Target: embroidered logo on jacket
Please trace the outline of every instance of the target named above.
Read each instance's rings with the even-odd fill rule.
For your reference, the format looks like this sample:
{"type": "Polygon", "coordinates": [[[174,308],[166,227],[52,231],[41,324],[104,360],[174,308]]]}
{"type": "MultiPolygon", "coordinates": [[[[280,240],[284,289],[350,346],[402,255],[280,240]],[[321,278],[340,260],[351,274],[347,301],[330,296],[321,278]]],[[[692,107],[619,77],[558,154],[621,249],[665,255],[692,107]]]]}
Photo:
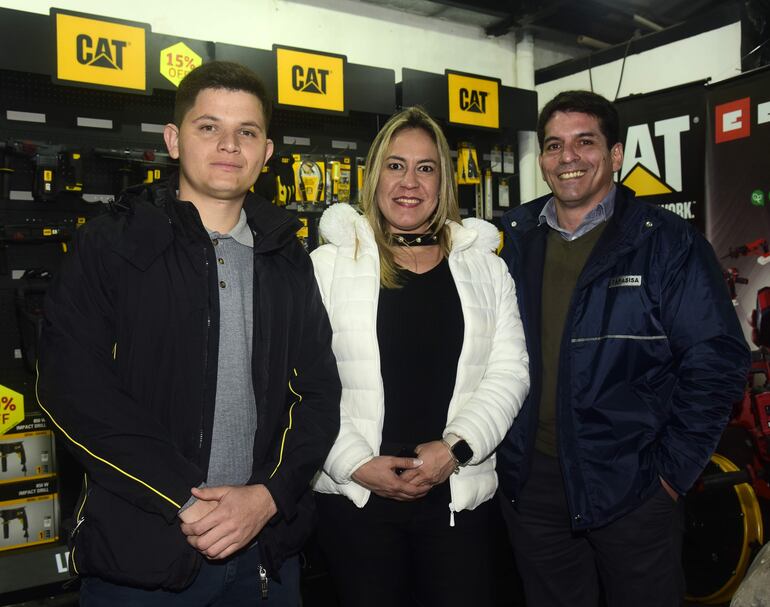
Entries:
{"type": "Polygon", "coordinates": [[[610,279],[609,288],[624,287],[640,287],[642,283],[642,279],[641,275],[624,275],[622,276],[618,276],[610,279]]]}

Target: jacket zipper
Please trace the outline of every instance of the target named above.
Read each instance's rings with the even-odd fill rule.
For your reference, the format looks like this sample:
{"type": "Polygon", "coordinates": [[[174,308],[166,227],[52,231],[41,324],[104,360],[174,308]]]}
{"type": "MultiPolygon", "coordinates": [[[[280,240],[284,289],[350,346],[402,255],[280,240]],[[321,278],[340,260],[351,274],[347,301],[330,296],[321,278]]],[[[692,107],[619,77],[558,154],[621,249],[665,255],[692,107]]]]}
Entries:
{"type": "MultiPolygon", "coordinates": [[[[200,416],[198,451],[202,449],[204,437],[204,418],[206,405],[205,401],[206,393],[206,380],[208,368],[208,352],[210,335],[211,319],[211,313],[210,304],[207,297],[207,308],[206,333],[204,342],[203,373],[204,384],[203,385],[203,396],[204,400],[200,416]]],[[[203,250],[205,273],[205,282],[208,291],[210,288],[209,281],[209,262],[206,248],[204,245],[203,250]]]]}
{"type": "MultiPolygon", "coordinates": [[[[302,395],[296,392],[293,387],[289,379],[288,386],[290,391],[296,398],[289,407],[288,416],[288,422],[283,432],[278,457],[278,462],[268,478],[272,479],[280,467],[283,461],[283,455],[287,436],[289,431],[293,430],[293,412],[296,405],[300,405],[303,399],[302,395]]],[[[293,370],[294,375],[299,376],[295,367],[293,370]]]]}
{"type": "MultiPolygon", "coordinates": [[[[89,491],[87,474],[84,473],[83,484],[83,498],[76,512],[76,523],[70,534],[70,541],[72,542],[86,519],[83,513],[88,496],[89,491]]],[[[75,555],[76,547],[73,545],[70,556],[69,563],[75,575],[80,575],[75,561],[75,555]]]]}
{"type": "Polygon", "coordinates": [[[260,562],[258,568],[259,572],[260,586],[260,590],[261,600],[268,600],[268,581],[267,572],[260,562]]]}

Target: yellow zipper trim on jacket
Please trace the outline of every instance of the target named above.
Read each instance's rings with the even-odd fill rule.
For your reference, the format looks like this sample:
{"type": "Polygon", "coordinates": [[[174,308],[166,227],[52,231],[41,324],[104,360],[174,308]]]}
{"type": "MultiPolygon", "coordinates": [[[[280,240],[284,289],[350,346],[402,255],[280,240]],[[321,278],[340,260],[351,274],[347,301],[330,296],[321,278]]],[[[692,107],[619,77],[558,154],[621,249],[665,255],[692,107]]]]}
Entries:
{"type": "Polygon", "coordinates": [[[68,440],[95,459],[112,468],[123,475],[145,487],[177,508],[178,511],[182,506],[147,483],[127,472],[116,465],[97,455],[82,444],[75,440],[56,420],[42,403],[38,392],[39,374],[38,364],[36,361],[36,371],[35,394],[38,404],[59,430],[68,440]]]}
{"type": "MultiPolygon", "coordinates": [[[[86,473],[84,473],[84,493],[83,500],[76,514],[76,525],[73,534],[77,532],[83,520],[81,516],[88,498],[88,477],[86,473]]],[[[76,546],[73,545],[70,557],[70,562],[76,575],[80,575],[76,564],[75,557],[76,546]]]]}
{"type": "MultiPolygon", "coordinates": [[[[279,455],[278,463],[270,475],[269,478],[273,477],[280,467],[282,463],[285,444],[287,434],[293,427],[293,410],[296,405],[302,403],[302,395],[296,392],[293,387],[290,379],[288,383],[289,390],[298,398],[292,404],[289,409],[289,422],[283,433],[279,455]]],[[[295,377],[298,376],[296,368],[293,370],[295,377]]]]}
{"type": "Polygon", "coordinates": [[[84,509],[86,502],[88,498],[88,478],[87,473],[84,472],[84,493],[83,500],[79,509],[76,515],[76,520],[78,524],[81,519],[81,515],[84,509]]]}

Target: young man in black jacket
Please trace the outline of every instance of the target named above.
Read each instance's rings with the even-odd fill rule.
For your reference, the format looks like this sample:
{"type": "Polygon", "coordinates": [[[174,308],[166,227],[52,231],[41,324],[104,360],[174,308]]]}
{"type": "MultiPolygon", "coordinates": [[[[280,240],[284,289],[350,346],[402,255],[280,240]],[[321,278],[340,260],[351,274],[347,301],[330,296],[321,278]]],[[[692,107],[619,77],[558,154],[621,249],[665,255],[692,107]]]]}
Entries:
{"type": "Polygon", "coordinates": [[[163,136],[171,156],[180,160],[179,176],[166,184],[128,190],[107,213],[79,229],[76,245],[48,292],[39,366],[39,402],[87,472],[72,538],[71,567],[82,578],[81,601],[83,605],[252,605],[261,595],[267,605],[299,605],[297,553],[310,531],[313,514],[309,482],[325,458],[338,430],[340,385],[331,345],[331,332],[308,257],[295,236],[300,223],[292,216],[248,192],[274,148],[267,136],[271,105],[260,79],[241,65],[212,61],[189,73],[178,90],[173,124],[167,125],[163,136]]]}

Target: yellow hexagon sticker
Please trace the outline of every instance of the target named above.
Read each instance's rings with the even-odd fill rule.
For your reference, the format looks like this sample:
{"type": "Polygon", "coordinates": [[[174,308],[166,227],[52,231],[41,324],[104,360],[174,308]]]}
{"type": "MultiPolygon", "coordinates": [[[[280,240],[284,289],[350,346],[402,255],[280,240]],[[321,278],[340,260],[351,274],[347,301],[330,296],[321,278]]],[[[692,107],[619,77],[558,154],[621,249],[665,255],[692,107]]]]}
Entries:
{"type": "Polygon", "coordinates": [[[179,42],[160,51],[160,73],[173,84],[178,87],[182,79],[191,71],[202,64],[202,58],[191,49],[184,42],[179,42]]]}
{"type": "Polygon", "coordinates": [[[24,399],[23,395],[5,386],[0,385],[0,435],[4,434],[23,420],[25,416],[24,409],[24,399]]]}

